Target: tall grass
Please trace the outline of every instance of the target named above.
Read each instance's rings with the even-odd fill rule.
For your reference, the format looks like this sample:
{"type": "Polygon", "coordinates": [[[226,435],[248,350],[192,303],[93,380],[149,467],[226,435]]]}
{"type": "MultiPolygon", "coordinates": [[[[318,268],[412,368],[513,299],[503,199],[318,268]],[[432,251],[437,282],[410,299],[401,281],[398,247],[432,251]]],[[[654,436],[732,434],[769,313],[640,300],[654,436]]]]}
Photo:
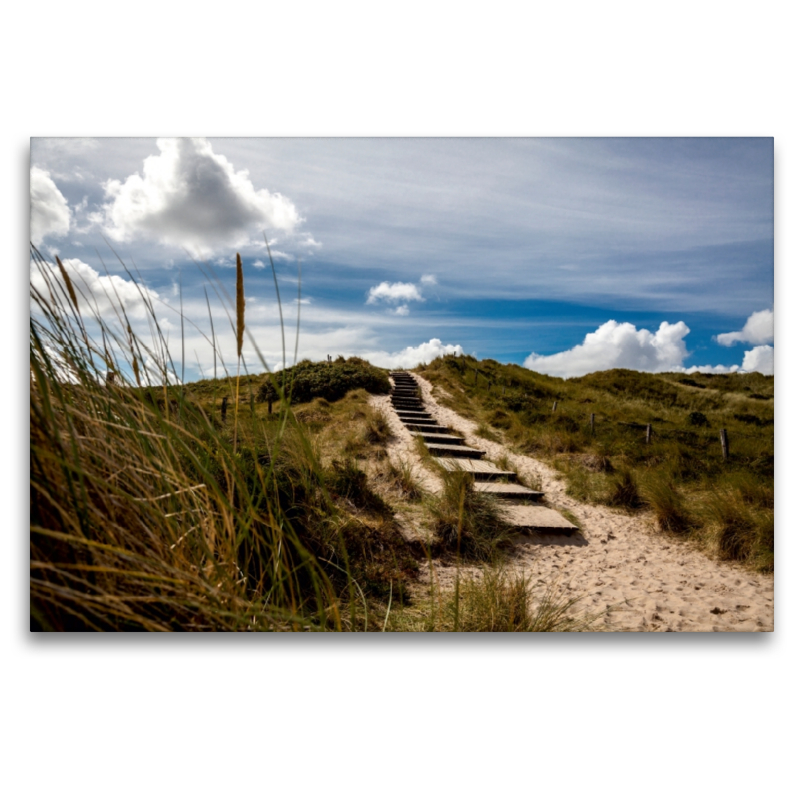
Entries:
{"type": "Polygon", "coordinates": [[[434,523],[434,530],[445,550],[453,552],[472,560],[492,561],[514,536],[513,528],[503,521],[497,499],[487,494],[474,491],[474,480],[468,472],[459,470],[451,472],[442,471],[443,487],[441,493],[429,499],[429,510],[434,523]]]}
{"type": "Polygon", "coordinates": [[[423,607],[403,610],[393,616],[390,623],[393,630],[452,632],[570,632],[600,630],[604,629],[598,621],[604,614],[589,614],[581,609],[582,597],[571,597],[555,581],[543,586],[536,585],[530,576],[510,571],[505,566],[487,566],[478,573],[472,572],[457,580],[455,589],[440,591],[432,572],[429,602],[423,607]]]}
{"type": "MultiPolygon", "coordinates": [[[[251,409],[252,427],[239,425],[237,401],[233,431],[186,397],[184,386],[169,384],[175,368],[148,293],[140,289],[153,337],[148,342],[135,333],[122,304],[115,297],[113,314],[100,317],[60,263],[54,268],[35,249],[31,254],[38,280],[31,282],[30,358],[30,607],[32,628],[62,630],[329,630],[366,625],[362,587],[353,579],[353,561],[362,557],[349,532],[354,517],[337,505],[313,442],[285,404],[278,419],[264,424],[251,409]]],[[[241,259],[237,259],[237,358],[240,362],[244,322],[241,259]]]]}

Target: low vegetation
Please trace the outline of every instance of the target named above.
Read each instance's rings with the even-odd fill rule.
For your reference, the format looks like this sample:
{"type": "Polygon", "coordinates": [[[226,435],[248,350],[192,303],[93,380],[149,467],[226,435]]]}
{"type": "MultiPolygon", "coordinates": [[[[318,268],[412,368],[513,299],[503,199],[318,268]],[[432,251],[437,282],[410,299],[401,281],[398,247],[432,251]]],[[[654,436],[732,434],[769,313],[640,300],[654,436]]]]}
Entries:
{"type": "MultiPolygon", "coordinates": [[[[431,549],[402,537],[395,514],[397,505],[415,510],[430,523],[426,498],[410,465],[392,465],[385,448],[392,435],[386,418],[368,405],[368,393],[389,391],[386,373],[357,358],[299,365],[276,375],[237,374],[180,386],[154,310],[150,307],[152,342],[137,337],[122,307],[99,320],[62,267],[46,263],[35,249],[32,255],[47,288],[31,286],[30,361],[30,610],[32,630],[221,630],[282,631],[464,629],[457,618],[443,625],[419,621],[429,612],[411,605],[411,590],[430,560],[431,549]]],[[[488,540],[498,529],[493,513],[471,494],[455,488],[438,514],[442,553],[471,559],[488,558],[496,543],[488,540]]],[[[491,629],[529,629],[520,609],[491,623],[491,629]]],[[[245,303],[236,308],[237,349],[241,352],[245,303]]],[[[243,298],[241,269],[237,269],[237,298],[243,298]]],[[[481,624],[468,612],[469,630],[481,624]]]]}
{"type": "Polygon", "coordinates": [[[392,621],[406,630],[452,632],[565,632],[602,630],[598,616],[590,616],[580,610],[581,597],[569,596],[554,583],[544,588],[535,585],[529,576],[510,572],[501,565],[493,565],[456,579],[456,587],[441,592],[432,576],[428,594],[428,602],[404,610],[392,621]]]}
{"type": "Polygon", "coordinates": [[[374,367],[365,360],[355,357],[345,359],[340,356],[331,362],[313,362],[305,359],[296,365],[268,376],[261,385],[256,398],[258,402],[276,401],[285,396],[291,403],[306,403],[316,398],[322,398],[330,402],[341,399],[351,390],[360,388],[374,394],[387,393],[391,390],[387,371],[374,367]]]}
{"type": "Polygon", "coordinates": [[[442,390],[438,401],[477,421],[485,433],[487,427],[517,451],[546,460],[565,475],[570,493],[582,501],[605,504],[635,513],[650,511],[661,531],[696,542],[714,557],[737,561],[758,571],[773,570],[774,405],[773,377],[759,374],[650,374],[616,369],[567,380],[538,374],[515,365],[502,365],[495,361],[446,356],[418,371],[442,390]],[[720,438],[720,429],[726,429],[730,456],[723,460],[720,438]]]}

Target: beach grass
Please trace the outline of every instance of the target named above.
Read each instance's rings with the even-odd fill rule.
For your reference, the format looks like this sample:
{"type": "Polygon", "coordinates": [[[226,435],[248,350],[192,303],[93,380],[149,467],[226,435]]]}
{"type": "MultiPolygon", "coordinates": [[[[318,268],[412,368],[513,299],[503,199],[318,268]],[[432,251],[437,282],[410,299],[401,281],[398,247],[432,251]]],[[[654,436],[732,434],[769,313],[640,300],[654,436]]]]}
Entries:
{"type": "Polygon", "coordinates": [[[519,366],[465,356],[445,356],[419,368],[418,372],[444,391],[437,394],[440,402],[477,422],[481,430],[490,429],[516,452],[545,460],[565,475],[568,493],[583,502],[600,503],[632,513],[651,513],[660,531],[695,543],[711,556],[740,563],[751,569],[770,572],[773,568],[774,416],[774,379],[760,374],[645,373],[616,369],[565,380],[536,373],[519,366]],[[720,432],[725,429],[729,444],[728,458],[723,458],[720,432]]]}

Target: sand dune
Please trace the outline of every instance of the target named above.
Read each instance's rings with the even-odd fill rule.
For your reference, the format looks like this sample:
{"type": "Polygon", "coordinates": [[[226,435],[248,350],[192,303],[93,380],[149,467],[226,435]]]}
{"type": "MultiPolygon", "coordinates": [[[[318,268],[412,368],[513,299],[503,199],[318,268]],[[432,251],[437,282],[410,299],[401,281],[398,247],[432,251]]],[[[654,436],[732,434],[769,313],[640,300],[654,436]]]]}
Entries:
{"type": "MultiPolygon", "coordinates": [[[[435,401],[430,383],[417,375],[425,404],[441,424],[457,428],[467,437],[467,444],[485,451],[488,461],[505,454],[518,474],[538,478],[551,506],[569,510],[580,521],[582,532],[569,538],[559,535],[533,535],[521,537],[512,555],[508,568],[523,571],[543,586],[555,581],[567,592],[583,597],[580,608],[599,617],[599,621],[609,629],[631,631],[772,631],[774,624],[774,576],[754,574],[728,562],[716,562],[684,543],[659,533],[649,515],[628,515],[603,507],[584,504],[566,495],[565,485],[554,470],[534,458],[512,454],[505,446],[474,435],[477,425],[435,401]]],[[[384,410],[394,436],[388,447],[390,459],[412,463],[424,488],[436,492],[441,479],[422,465],[416,454],[412,435],[398,420],[387,397],[371,397],[371,404],[384,410]]],[[[434,562],[438,580],[444,587],[452,582],[454,568],[434,562]]]]}

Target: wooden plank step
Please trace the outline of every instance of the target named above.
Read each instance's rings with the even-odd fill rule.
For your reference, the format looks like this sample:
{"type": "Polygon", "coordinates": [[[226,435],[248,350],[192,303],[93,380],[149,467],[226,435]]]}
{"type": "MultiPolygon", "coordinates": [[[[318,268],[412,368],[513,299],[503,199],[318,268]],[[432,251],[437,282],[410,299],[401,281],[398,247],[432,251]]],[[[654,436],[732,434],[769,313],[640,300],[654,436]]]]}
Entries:
{"type": "Polygon", "coordinates": [[[565,519],[559,512],[543,506],[529,505],[511,505],[500,508],[502,515],[506,522],[516,527],[547,532],[564,532],[569,536],[574,531],[578,530],[577,526],[565,519]]]}
{"type": "Polygon", "coordinates": [[[475,491],[494,495],[502,499],[526,499],[535,500],[544,496],[544,492],[532,490],[518,483],[486,482],[476,481],[474,485],[475,491]]]}
{"type": "Polygon", "coordinates": [[[436,457],[435,460],[441,466],[448,471],[465,471],[471,473],[474,477],[476,481],[496,481],[504,479],[513,480],[517,477],[514,472],[506,471],[500,469],[490,462],[486,461],[481,461],[463,458],[446,458],[436,457]]]}
{"type": "Polygon", "coordinates": [[[465,443],[463,437],[461,437],[449,434],[440,434],[422,433],[417,435],[421,436],[421,437],[426,444],[434,443],[439,444],[449,444],[456,445],[465,443]]]}
{"type": "Polygon", "coordinates": [[[449,433],[449,429],[447,427],[435,424],[422,423],[416,422],[406,422],[405,425],[410,431],[417,431],[421,433],[449,433]]]}
{"type": "Polygon", "coordinates": [[[477,460],[481,459],[485,452],[469,447],[461,445],[430,443],[426,443],[429,451],[433,456],[460,458],[465,458],[477,460]]]}

